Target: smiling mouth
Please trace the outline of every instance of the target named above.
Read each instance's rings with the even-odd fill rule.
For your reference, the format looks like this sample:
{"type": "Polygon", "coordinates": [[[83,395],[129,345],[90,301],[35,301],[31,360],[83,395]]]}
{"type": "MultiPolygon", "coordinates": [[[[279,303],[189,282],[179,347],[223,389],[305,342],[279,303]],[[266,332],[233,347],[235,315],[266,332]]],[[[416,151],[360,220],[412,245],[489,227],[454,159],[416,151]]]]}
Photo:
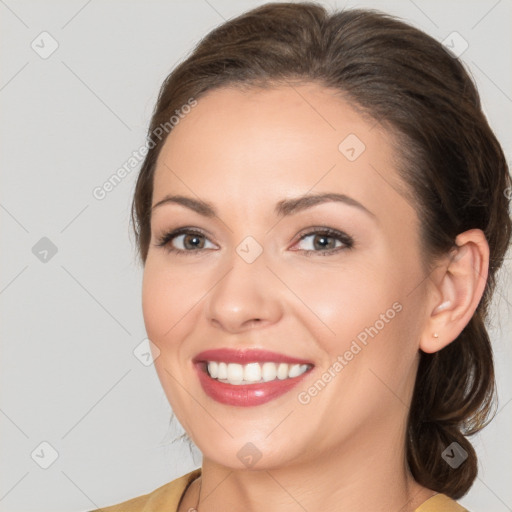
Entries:
{"type": "Polygon", "coordinates": [[[194,365],[196,369],[200,384],[207,396],[222,404],[239,407],[248,407],[261,405],[278,398],[288,393],[304,379],[315,366],[308,363],[279,363],[271,361],[251,362],[244,364],[221,361],[205,360],[207,361],[196,361],[194,365]]]}
{"type": "Polygon", "coordinates": [[[210,349],[201,352],[194,357],[192,362],[195,367],[200,384],[207,395],[216,401],[226,405],[241,407],[247,407],[261,405],[277,398],[289,392],[303,380],[314,368],[312,361],[280,353],[259,348],[224,348],[210,349]]]}
{"type": "Polygon", "coordinates": [[[223,383],[234,385],[242,385],[255,384],[269,382],[276,380],[286,380],[298,377],[305,373],[314,366],[311,364],[293,364],[281,362],[273,362],[269,361],[261,362],[252,362],[247,364],[231,363],[220,361],[204,361],[203,368],[211,378],[223,383]]]}

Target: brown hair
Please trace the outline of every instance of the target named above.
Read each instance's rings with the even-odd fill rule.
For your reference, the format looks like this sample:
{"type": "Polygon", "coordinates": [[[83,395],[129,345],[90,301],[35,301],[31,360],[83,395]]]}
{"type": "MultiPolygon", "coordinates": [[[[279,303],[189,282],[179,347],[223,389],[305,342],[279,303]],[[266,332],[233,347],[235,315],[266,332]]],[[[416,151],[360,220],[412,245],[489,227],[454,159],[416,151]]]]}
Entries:
{"type": "MultiPolygon", "coordinates": [[[[396,137],[401,164],[399,170],[415,200],[422,225],[422,239],[428,252],[430,264],[453,248],[455,237],[463,231],[474,228],[483,229],[490,247],[491,260],[488,280],[484,294],[475,314],[457,339],[442,350],[433,354],[421,353],[415,388],[408,419],[407,441],[407,460],[413,476],[420,484],[458,500],[469,490],[477,474],[477,455],[466,437],[479,431],[488,421],[494,406],[495,386],[492,349],[484,321],[495,284],[495,275],[502,262],[510,241],[511,223],[507,196],[511,183],[504,154],[481,109],[478,92],[460,61],[432,37],[392,17],[374,10],[347,10],[330,14],[322,6],[312,3],[269,3],[254,9],[221,25],[201,40],[191,55],[176,67],[163,83],[149,128],[149,137],[192,97],[197,99],[208,91],[224,86],[270,86],[292,80],[318,83],[337,90],[357,106],[361,112],[384,124],[396,137]],[[454,440],[467,452],[468,458],[456,469],[451,468],[440,455],[454,440]]],[[[150,239],[150,220],[155,164],[164,141],[162,137],[149,151],[143,163],[136,186],[132,214],[141,259],[145,263],[150,239]]]]}

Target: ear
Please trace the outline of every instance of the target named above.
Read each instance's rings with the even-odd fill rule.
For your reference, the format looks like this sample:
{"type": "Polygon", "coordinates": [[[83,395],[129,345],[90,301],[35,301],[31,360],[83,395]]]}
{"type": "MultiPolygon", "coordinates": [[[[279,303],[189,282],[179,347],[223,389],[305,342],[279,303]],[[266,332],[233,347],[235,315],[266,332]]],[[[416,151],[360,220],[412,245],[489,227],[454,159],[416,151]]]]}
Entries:
{"type": "Polygon", "coordinates": [[[422,334],[419,347],[423,352],[432,353],[439,351],[458,337],[473,315],[482,297],[487,281],[489,261],[489,247],[483,231],[479,229],[472,229],[458,235],[455,241],[456,247],[445,259],[432,275],[430,280],[433,285],[429,291],[428,310],[429,315],[422,334]]]}

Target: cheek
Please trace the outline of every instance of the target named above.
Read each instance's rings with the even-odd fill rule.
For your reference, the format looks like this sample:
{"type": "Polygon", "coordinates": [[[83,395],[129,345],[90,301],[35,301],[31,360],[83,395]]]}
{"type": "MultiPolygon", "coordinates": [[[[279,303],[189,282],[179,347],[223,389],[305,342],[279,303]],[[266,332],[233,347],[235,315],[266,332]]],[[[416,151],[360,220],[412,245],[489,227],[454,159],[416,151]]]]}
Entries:
{"type": "Polygon", "coordinates": [[[395,281],[391,283],[388,277],[390,273],[383,270],[382,263],[374,260],[360,261],[351,258],[346,264],[336,265],[320,264],[315,266],[310,262],[308,270],[295,267],[281,270],[282,278],[300,301],[298,305],[304,313],[301,314],[303,320],[308,320],[309,327],[317,325],[318,338],[323,340],[324,347],[329,353],[342,348],[361,333],[363,339],[365,330],[376,323],[380,330],[396,317],[398,306],[392,307],[401,297],[401,288],[395,281]]]}
{"type": "Polygon", "coordinates": [[[164,312],[166,302],[162,298],[164,291],[161,280],[158,279],[158,274],[148,260],[145,267],[143,279],[142,292],[142,307],[145,326],[149,339],[158,345],[160,345],[159,341],[160,335],[164,330],[163,326],[164,312]]]}
{"type": "Polygon", "coordinates": [[[162,351],[164,342],[170,338],[173,328],[178,320],[177,317],[181,311],[183,306],[183,300],[180,303],[179,296],[186,300],[184,292],[176,276],[169,275],[169,270],[148,257],[144,271],[142,290],[142,307],[145,326],[149,339],[155,343],[162,351]]]}
{"type": "Polygon", "coordinates": [[[187,323],[187,318],[192,314],[195,306],[204,294],[206,283],[204,277],[193,271],[180,267],[172,266],[165,260],[165,256],[149,254],[144,270],[142,290],[142,306],[145,325],[149,338],[156,343],[170,342],[187,323]]]}
{"type": "Polygon", "coordinates": [[[180,341],[185,338],[190,327],[187,323],[187,315],[193,306],[194,295],[187,283],[187,279],[184,272],[170,271],[168,265],[163,264],[156,258],[148,257],[144,270],[142,289],[142,307],[145,326],[148,338],[158,347],[157,357],[154,364],[164,391],[173,410],[184,427],[189,428],[187,417],[181,418],[182,411],[187,410],[186,399],[182,394],[181,386],[176,382],[184,382],[185,374],[190,368],[185,364],[186,354],[182,352],[183,347],[180,341]]]}
{"type": "Polygon", "coordinates": [[[371,369],[392,387],[401,388],[400,379],[408,378],[409,368],[417,355],[420,325],[421,303],[420,293],[410,294],[411,284],[417,276],[414,272],[408,273],[392,262],[384,265],[383,260],[369,259],[364,262],[353,262],[349,265],[336,268],[319,267],[307,275],[290,270],[284,279],[308,309],[301,308],[302,321],[307,321],[307,329],[313,334],[323,355],[321,365],[327,369],[341,356],[344,364],[351,368],[344,372],[355,386],[361,375],[365,375],[375,387],[371,393],[379,392],[382,383],[371,373],[366,373],[371,369]]]}

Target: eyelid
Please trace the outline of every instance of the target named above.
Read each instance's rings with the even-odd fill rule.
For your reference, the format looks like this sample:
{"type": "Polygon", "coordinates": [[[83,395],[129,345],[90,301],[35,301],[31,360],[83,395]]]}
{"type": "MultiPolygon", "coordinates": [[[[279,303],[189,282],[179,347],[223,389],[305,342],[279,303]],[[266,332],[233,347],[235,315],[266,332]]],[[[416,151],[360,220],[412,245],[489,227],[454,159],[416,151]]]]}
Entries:
{"type": "Polygon", "coordinates": [[[330,238],[334,238],[342,243],[342,246],[330,249],[316,251],[300,249],[297,249],[298,252],[302,252],[308,255],[316,253],[319,254],[332,254],[344,249],[351,249],[354,244],[354,238],[346,233],[342,231],[333,228],[317,226],[318,227],[310,227],[305,229],[302,234],[299,235],[297,242],[294,243],[292,247],[296,245],[304,239],[310,236],[319,235],[325,235],[330,238]]]}

